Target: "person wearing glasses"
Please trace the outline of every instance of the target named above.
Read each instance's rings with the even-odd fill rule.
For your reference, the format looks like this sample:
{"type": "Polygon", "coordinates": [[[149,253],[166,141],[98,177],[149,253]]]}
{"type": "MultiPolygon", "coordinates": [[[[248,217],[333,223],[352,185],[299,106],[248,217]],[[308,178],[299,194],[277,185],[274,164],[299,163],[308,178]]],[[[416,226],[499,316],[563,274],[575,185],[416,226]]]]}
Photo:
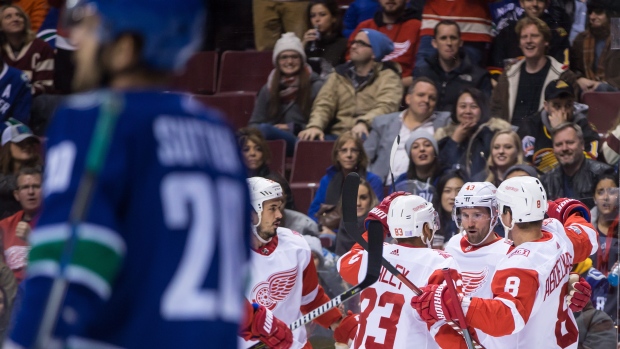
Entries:
{"type": "Polygon", "coordinates": [[[356,35],[354,40],[350,42],[350,61],[336,67],[334,72],[330,74],[314,102],[308,123],[305,129],[298,134],[299,140],[332,140],[347,131],[351,130],[355,136],[362,137],[368,136],[371,124],[375,117],[397,111],[402,97],[403,89],[401,81],[401,71],[399,65],[393,62],[382,62],[385,56],[393,51],[394,45],[388,37],[377,31],[370,29],[364,29],[356,35]]]}

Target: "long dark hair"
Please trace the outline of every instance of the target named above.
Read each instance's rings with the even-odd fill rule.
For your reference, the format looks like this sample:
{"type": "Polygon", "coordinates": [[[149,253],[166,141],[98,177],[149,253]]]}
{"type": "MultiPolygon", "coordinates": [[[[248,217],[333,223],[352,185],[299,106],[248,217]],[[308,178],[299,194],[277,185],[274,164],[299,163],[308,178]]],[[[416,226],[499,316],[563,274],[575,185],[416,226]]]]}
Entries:
{"type": "Polygon", "coordinates": [[[446,216],[451,217],[451,213],[446,214],[443,209],[441,202],[441,197],[444,189],[448,181],[454,178],[460,178],[465,184],[465,180],[466,176],[460,169],[453,169],[455,170],[450,170],[443,174],[438,181],[437,188],[437,194],[433,204],[435,209],[439,214],[440,216],[444,217],[446,216]]]}
{"type": "MultiPolygon", "coordinates": [[[[0,174],[14,174],[18,170],[17,163],[13,157],[10,149],[12,142],[8,142],[0,148],[0,174]]],[[[40,145],[36,141],[30,140],[25,140],[33,143],[31,148],[33,153],[31,158],[20,165],[23,167],[33,167],[42,166],[43,161],[40,154],[40,145]]]]}
{"type": "Polygon", "coordinates": [[[335,35],[339,35],[342,31],[342,20],[337,2],[334,0],[314,0],[309,3],[306,13],[307,15],[307,28],[314,28],[313,24],[311,23],[310,12],[311,8],[315,5],[320,4],[326,7],[332,17],[336,19],[331,28],[329,34],[335,35]]]}
{"type": "MultiPolygon", "coordinates": [[[[302,59],[299,75],[299,88],[295,102],[298,105],[305,116],[309,117],[311,105],[311,95],[312,89],[310,75],[311,77],[311,72],[306,68],[306,64],[302,59]]],[[[269,89],[268,114],[268,118],[278,123],[280,119],[280,110],[281,106],[280,95],[281,86],[280,82],[282,75],[278,66],[278,61],[276,58],[276,65],[269,89]]]]}
{"type": "Polygon", "coordinates": [[[458,101],[463,94],[469,94],[476,103],[481,110],[481,114],[479,124],[484,123],[490,119],[490,110],[487,98],[480,90],[472,87],[467,87],[462,89],[457,98],[453,106],[451,113],[451,118],[454,123],[459,123],[457,117],[458,101]]]}

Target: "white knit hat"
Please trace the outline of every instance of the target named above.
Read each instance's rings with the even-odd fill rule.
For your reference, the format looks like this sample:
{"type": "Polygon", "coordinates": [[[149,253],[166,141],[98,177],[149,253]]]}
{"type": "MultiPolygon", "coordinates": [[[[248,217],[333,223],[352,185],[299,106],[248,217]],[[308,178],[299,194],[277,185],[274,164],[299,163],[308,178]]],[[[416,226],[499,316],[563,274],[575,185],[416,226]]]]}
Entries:
{"type": "Polygon", "coordinates": [[[281,52],[288,50],[292,50],[298,52],[301,56],[304,62],[306,61],[306,55],[302,44],[300,39],[293,32],[283,33],[281,38],[276,42],[272,58],[274,66],[277,66],[276,62],[278,57],[281,52]]]}

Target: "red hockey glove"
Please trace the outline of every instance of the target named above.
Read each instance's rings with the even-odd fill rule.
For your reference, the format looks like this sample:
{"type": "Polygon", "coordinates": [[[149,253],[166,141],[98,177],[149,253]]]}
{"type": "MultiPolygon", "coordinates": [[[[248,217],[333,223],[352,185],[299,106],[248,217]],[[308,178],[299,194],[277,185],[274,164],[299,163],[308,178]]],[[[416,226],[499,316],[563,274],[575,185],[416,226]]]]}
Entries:
{"type": "Polygon", "coordinates": [[[339,326],[335,329],[334,334],[334,338],[337,343],[349,344],[350,341],[354,340],[356,335],[359,323],[359,314],[355,314],[349,310],[346,317],[340,322],[339,326]]]}
{"type": "Polygon", "coordinates": [[[547,214],[550,218],[554,218],[558,220],[563,224],[564,224],[569,216],[573,214],[578,213],[583,217],[589,222],[591,221],[591,217],[590,210],[583,203],[579,201],[574,199],[564,198],[560,198],[553,201],[549,201],[547,214]]]}
{"type": "Polygon", "coordinates": [[[276,318],[271,311],[264,307],[259,305],[253,304],[254,308],[259,307],[255,312],[251,327],[251,331],[252,335],[272,349],[287,349],[291,347],[293,343],[293,335],[287,324],[276,318]]]}
{"type": "Polygon", "coordinates": [[[387,217],[389,210],[390,205],[394,198],[404,195],[410,195],[412,194],[403,191],[399,191],[391,194],[383,199],[382,202],[371,210],[368,215],[364,223],[367,231],[370,220],[375,220],[381,222],[383,226],[383,234],[384,238],[389,235],[389,228],[387,224],[387,217]]]}
{"type": "Polygon", "coordinates": [[[578,312],[583,310],[583,309],[590,300],[591,295],[592,291],[590,284],[582,277],[581,277],[576,273],[571,273],[569,279],[569,294],[567,300],[569,307],[573,312],[578,312]],[[579,281],[574,281],[576,279],[579,281]]]}
{"type": "MultiPolygon", "coordinates": [[[[420,296],[412,296],[411,305],[419,314],[423,321],[433,323],[439,320],[449,320],[456,319],[457,309],[462,304],[454,302],[452,297],[448,293],[448,288],[445,283],[441,285],[430,285],[420,288],[423,292],[420,296]]],[[[459,294],[459,300],[462,300],[462,294],[459,294]]]]}

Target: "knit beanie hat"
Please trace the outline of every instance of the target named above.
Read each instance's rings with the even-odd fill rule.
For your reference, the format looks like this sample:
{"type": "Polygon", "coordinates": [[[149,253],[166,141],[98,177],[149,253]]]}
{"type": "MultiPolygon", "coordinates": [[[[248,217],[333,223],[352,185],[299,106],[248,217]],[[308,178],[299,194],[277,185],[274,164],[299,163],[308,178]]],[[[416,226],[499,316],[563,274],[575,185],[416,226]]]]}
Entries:
{"type": "Polygon", "coordinates": [[[277,66],[277,60],[280,53],[284,51],[291,50],[298,52],[301,56],[304,63],[306,60],[306,55],[302,44],[300,39],[293,32],[283,33],[280,39],[276,42],[275,47],[273,53],[272,59],[274,66],[277,66]]]}
{"type": "Polygon", "coordinates": [[[438,157],[439,155],[438,146],[437,142],[431,134],[426,131],[418,129],[411,133],[405,144],[405,148],[407,152],[407,156],[411,159],[411,149],[414,142],[419,139],[422,138],[429,140],[433,147],[435,152],[435,156],[438,157]]]}
{"type": "Polygon", "coordinates": [[[535,168],[529,165],[525,164],[516,164],[518,165],[514,165],[507,169],[504,175],[504,178],[508,176],[511,173],[518,170],[525,172],[530,176],[533,177],[538,178],[538,174],[535,168]]]}
{"type": "Polygon", "coordinates": [[[373,53],[375,57],[375,61],[379,62],[382,61],[385,56],[391,53],[394,49],[394,45],[391,39],[384,34],[375,30],[371,29],[362,29],[361,31],[367,34],[371,45],[373,53]]]}

